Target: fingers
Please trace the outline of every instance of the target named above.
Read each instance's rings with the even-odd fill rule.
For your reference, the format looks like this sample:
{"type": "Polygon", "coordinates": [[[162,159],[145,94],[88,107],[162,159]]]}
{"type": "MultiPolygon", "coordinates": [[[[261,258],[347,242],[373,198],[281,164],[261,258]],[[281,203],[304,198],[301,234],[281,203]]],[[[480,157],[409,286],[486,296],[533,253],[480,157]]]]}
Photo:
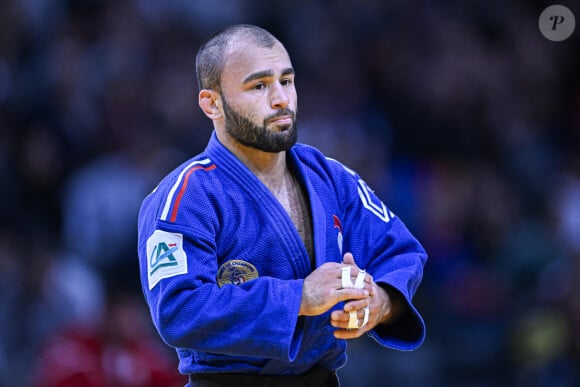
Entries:
{"type": "MultiPolygon", "coordinates": [[[[353,253],[348,252],[344,254],[343,259],[343,265],[347,265],[346,266],[351,268],[351,280],[354,284],[358,275],[361,270],[357,265],[352,254],[353,253]]],[[[365,283],[372,283],[373,279],[371,275],[367,273],[364,279],[365,283]]]]}
{"type": "Polygon", "coordinates": [[[353,300],[346,303],[345,304],[343,310],[344,312],[349,313],[352,311],[355,311],[360,310],[370,305],[370,299],[368,298],[363,298],[365,299],[353,300]]]}
{"type": "Polygon", "coordinates": [[[371,328],[367,324],[369,320],[369,310],[368,307],[355,312],[347,313],[340,311],[335,311],[331,313],[331,323],[335,328],[339,328],[334,332],[334,337],[341,339],[350,339],[359,337],[369,330],[371,328]]]}
{"type": "MultiPolygon", "coordinates": [[[[342,263],[335,263],[331,262],[323,264],[312,273],[305,282],[305,288],[311,288],[307,284],[312,283],[312,288],[317,290],[313,293],[318,293],[320,304],[316,307],[310,309],[311,313],[302,313],[306,315],[320,314],[340,302],[345,302],[343,310],[334,310],[330,316],[330,322],[333,327],[337,328],[334,333],[335,337],[341,339],[350,339],[359,337],[378,324],[377,316],[381,315],[378,310],[379,305],[375,300],[378,293],[377,287],[372,276],[364,270],[359,268],[354,260],[352,253],[348,252],[344,254],[342,263]]],[[[306,299],[308,297],[303,297],[303,304],[306,299]]]]}
{"type": "Polygon", "coordinates": [[[355,299],[362,299],[370,296],[372,289],[366,282],[362,288],[344,288],[342,284],[341,269],[344,265],[336,263],[326,263],[315,270],[305,278],[302,290],[302,301],[300,306],[299,315],[304,315],[309,316],[322,314],[340,302],[355,299]]]}
{"type": "MultiPolygon", "coordinates": [[[[379,322],[377,319],[380,315],[380,302],[376,297],[371,295],[367,298],[361,299],[351,299],[345,303],[342,310],[336,310],[331,313],[330,318],[331,325],[337,329],[334,334],[335,338],[347,339],[357,338],[374,327],[379,322]]],[[[374,283],[370,285],[373,289],[377,287],[374,283]]],[[[374,294],[378,294],[378,290],[374,290],[374,294]]]]}
{"type": "Polygon", "coordinates": [[[348,252],[344,254],[343,259],[343,263],[349,265],[355,266],[358,268],[354,260],[352,253],[348,252]]]}
{"type": "Polygon", "coordinates": [[[300,306],[299,315],[309,316],[322,314],[338,303],[343,301],[360,300],[374,296],[376,292],[372,276],[357,267],[352,254],[347,252],[344,256],[343,263],[331,262],[326,263],[317,268],[305,278],[302,291],[302,301],[300,306]]]}
{"type": "MultiPolygon", "coordinates": [[[[332,272],[339,278],[341,277],[341,268],[346,266],[351,267],[351,276],[353,284],[358,274],[361,269],[357,265],[352,254],[353,253],[348,252],[344,254],[342,263],[331,262],[327,262],[320,266],[317,270],[322,270],[332,272]]],[[[366,273],[365,282],[371,283],[373,278],[369,273],[366,273]]]]}
{"type": "Polygon", "coordinates": [[[371,296],[374,296],[376,291],[374,285],[373,277],[364,270],[356,268],[356,266],[343,266],[340,268],[341,276],[341,288],[363,288],[368,291],[371,296]],[[353,278],[353,273],[356,269],[356,274],[353,278]]]}
{"type": "Polygon", "coordinates": [[[371,307],[371,298],[364,298],[365,299],[347,301],[344,306],[343,310],[336,310],[332,312],[330,316],[331,324],[332,325],[337,328],[342,329],[363,328],[369,320],[371,307]]]}
{"type": "Polygon", "coordinates": [[[334,292],[335,296],[334,298],[335,304],[341,302],[355,300],[361,300],[368,305],[368,301],[363,301],[370,298],[370,292],[364,288],[360,289],[354,288],[342,288],[344,289],[339,289],[334,292]]]}
{"type": "MultiPolygon", "coordinates": [[[[331,313],[331,324],[337,328],[348,329],[348,324],[350,317],[350,313],[342,310],[336,310],[331,313]]],[[[351,311],[356,313],[357,318],[362,322],[364,318],[365,314],[364,309],[367,306],[363,306],[362,308],[351,311]]]]}
{"type": "Polygon", "coordinates": [[[365,327],[357,329],[340,329],[335,331],[334,333],[334,337],[338,339],[353,339],[361,337],[364,334],[369,330],[365,327]]]}
{"type": "MultiPolygon", "coordinates": [[[[331,323],[336,327],[350,330],[362,328],[368,323],[369,315],[369,306],[368,308],[369,299],[365,299],[352,301],[352,300],[345,305],[344,313],[334,313],[335,318],[331,323]],[[357,310],[361,308],[363,312],[362,323],[359,323],[359,318],[357,310]],[[346,314],[348,314],[348,320],[346,320],[346,314]]],[[[373,284],[372,277],[368,277],[365,270],[358,268],[351,253],[346,253],[343,258],[343,264],[346,265],[341,267],[341,284],[343,289],[362,289],[366,287],[370,295],[373,288],[373,284]],[[352,277],[353,271],[356,271],[354,283],[352,277]]]]}

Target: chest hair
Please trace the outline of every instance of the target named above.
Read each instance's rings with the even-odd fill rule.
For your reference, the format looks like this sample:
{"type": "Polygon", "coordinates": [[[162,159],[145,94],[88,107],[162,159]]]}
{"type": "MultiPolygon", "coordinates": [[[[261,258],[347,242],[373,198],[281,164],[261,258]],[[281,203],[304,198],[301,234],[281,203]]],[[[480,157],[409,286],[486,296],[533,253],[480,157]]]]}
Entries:
{"type": "Polygon", "coordinates": [[[309,205],[305,191],[293,174],[289,172],[286,175],[279,189],[271,190],[274,195],[286,211],[291,219],[298,232],[307,251],[312,264],[314,259],[312,228],[312,222],[309,205]]]}

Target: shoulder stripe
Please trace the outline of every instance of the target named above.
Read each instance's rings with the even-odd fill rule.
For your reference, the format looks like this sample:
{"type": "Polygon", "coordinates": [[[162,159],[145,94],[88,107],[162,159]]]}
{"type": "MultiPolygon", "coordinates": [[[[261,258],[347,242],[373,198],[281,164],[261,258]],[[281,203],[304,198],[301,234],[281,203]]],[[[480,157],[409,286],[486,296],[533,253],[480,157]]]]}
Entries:
{"type": "Polygon", "coordinates": [[[175,222],[177,217],[179,206],[184,193],[186,191],[189,180],[190,175],[195,171],[201,169],[205,171],[210,171],[216,168],[216,164],[205,167],[201,166],[203,165],[198,165],[192,168],[186,173],[183,184],[178,194],[174,203],[172,212],[171,213],[170,222],[175,222]]]}
{"type": "Polygon", "coordinates": [[[186,189],[191,173],[202,168],[207,171],[213,169],[217,166],[214,165],[206,166],[212,162],[207,158],[202,160],[194,161],[184,168],[179,175],[175,183],[170,190],[163,209],[160,220],[166,221],[168,217],[175,194],[181,184],[181,188],[174,203],[171,213],[171,217],[170,221],[174,222],[176,217],[178,208],[182,197],[186,189]],[[182,181],[184,182],[182,186],[182,181]]]}

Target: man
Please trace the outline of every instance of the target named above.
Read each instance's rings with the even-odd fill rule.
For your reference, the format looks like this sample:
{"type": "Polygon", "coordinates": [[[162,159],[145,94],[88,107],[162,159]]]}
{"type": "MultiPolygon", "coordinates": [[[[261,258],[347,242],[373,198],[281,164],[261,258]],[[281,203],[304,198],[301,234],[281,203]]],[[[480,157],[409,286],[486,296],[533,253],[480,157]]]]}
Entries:
{"type": "Polygon", "coordinates": [[[346,339],[353,339],[367,333],[388,348],[415,350],[424,340],[425,326],[411,300],[421,280],[426,255],[422,247],[355,172],[306,145],[297,144],[295,72],[284,46],[266,30],[250,25],[234,25],[213,35],[201,46],[196,59],[200,109],[212,121],[215,130],[205,151],[171,172],[143,202],[139,218],[139,252],[143,289],[154,323],[164,341],[178,351],[180,372],[190,375],[190,386],[337,386],[336,370],[345,364],[346,339]]]}

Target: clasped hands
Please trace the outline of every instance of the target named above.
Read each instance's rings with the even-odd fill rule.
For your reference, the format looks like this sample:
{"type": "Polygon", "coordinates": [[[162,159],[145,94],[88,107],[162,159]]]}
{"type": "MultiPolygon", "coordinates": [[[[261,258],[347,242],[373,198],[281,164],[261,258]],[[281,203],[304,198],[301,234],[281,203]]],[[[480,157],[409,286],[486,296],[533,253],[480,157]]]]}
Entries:
{"type": "Polygon", "coordinates": [[[345,253],[342,263],[329,262],[322,265],[305,278],[302,291],[302,300],[299,314],[306,316],[316,316],[326,312],[340,302],[345,302],[342,310],[334,310],[330,315],[330,324],[338,329],[334,332],[335,338],[350,339],[359,337],[380,323],[388,320],[392,307],[391,299],[385,290],[376,284],[370,274],[363,271],[357,266],[351,253],[345,253]],[[351,285],[356,284],[362,287],[344,287],[343,271],[344,267],[350,267],[351,285]],[[349,323],[356,315],[358,322],[354,324],[358,328],[349,328],[349,323]],[[357,276],[361,271],[361,275],[357,284],[357,276]],[[364,281],[361,280],[364,274],[364,281]]]}

